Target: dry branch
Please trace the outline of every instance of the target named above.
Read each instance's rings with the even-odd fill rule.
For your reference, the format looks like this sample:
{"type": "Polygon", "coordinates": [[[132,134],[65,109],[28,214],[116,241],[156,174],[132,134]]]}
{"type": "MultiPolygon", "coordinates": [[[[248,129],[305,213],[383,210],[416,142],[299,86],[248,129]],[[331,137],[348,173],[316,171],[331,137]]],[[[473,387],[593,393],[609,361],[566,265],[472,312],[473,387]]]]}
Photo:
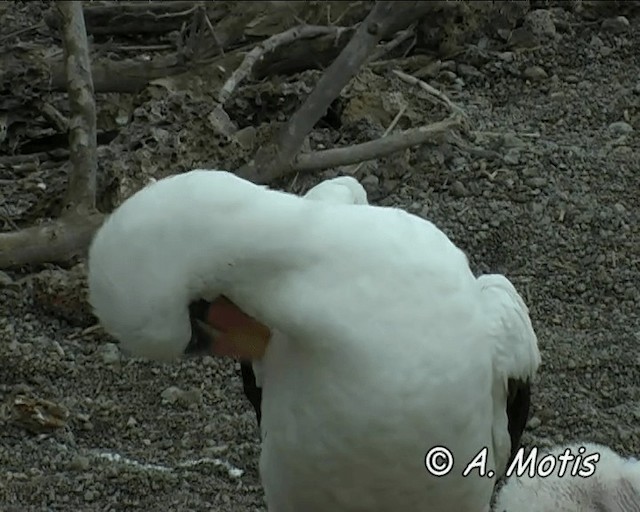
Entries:
{"type": "Polygon", "coordinates": [[[360,25],[351,40],[337,58],[325,72],[310,95],[303,104],[294,114],[273,142],[259,149],[252,161],[237,171],[239,175],[261,184],[276,178],[293,172],[292,159],[300,149],[305,139],[316,123],[325,113],[330,104],[340,93],[343,88],[367,60],[383,36],[406,27],[413,22],[426,11],[428,2],[399,2],[379,1],[360,25]]]}
{"type": "Polygon", "coordinates": [[[380,24],[391,16],[393,2],[378,2],[357,30],[351,40],[340,54],[319,80],[315,88],[304,103],[294,114],[276,140],[258,151],[252,162],[240,169],[237,174],[250,176],[256,182],[263,183],[282,172],[287,173],[291,171],[291,161],[302,145],[305,138],[346,84],[358,71],[382,36],[380,24]]]}
{"type": "Polygon", "coordinates": [[[68,150],[60,148],[49,152],[42,152],[19,155],[12,155],[0,157],[0,168],[14,168],[21,165],[28,164],[38,165],[43,162],[50,161],[59,162],[68,158],[68,150]]]}
{"type": "MultiPolygon", "coordinates": [[[[136,93],[143,89],[150,82],[156,79],[176,75],[200,65],[199,61],[188,61],[176,52],[168,55],[155,57],[148,60],[134,59],[113,60],[106,58],[97,58],[92,64],[92,71],[95,93],[117,92],[122,93],[136,93]]],[[[254,64],[253,74],[259,79],[269,75],[304,71],[306,69],[325,66],[333,60],[347,42],[344,36],[354,32],[351,28],[343,29],[336,38],[336,32],[327,26],[330,30],[327,35],[306,40],[301,45],[296,41],[290,46],[280,47],[275,51],[266,54],[254,64]]],[[[50,66],[50,80],[42,84],[42,88],[63,91],[67,87],[63,62],[55,60],[50,66]]],[[[206,62],[207,67],[223,61],[223,59],[212,59],[206,62]]],[[[24,71],[25,62],[21,62],[20,74],[24,71]]],[[[230,52],[226,57],[234,55],[230,52]]]]}
{"type": "Polygon", "coordinates": [[[453,130],[462,127],[459,117],[453,117],[426,126],[410,129],[396,133],[368,142],[342,148],[337,148],[298,155],[292,165],[295,172],[310,172],[372,160],[421,144],[439,141],[453,130]]]}
{"type": "Polygon", "coordinates": [[[369,62],[373,62],[377,61],[395,49],[407,40],[415,36],[416,25],[414,22],[409,28],[402,30],[390,41],[384,45],[373,52],[368,60],[369,62]]]}
{"type": "Polygon", "coordinates": [[[260,61],[264,59],[266,54],[272,52],[277,48],[284,45],[288,45],[295,41],[305,39],[315,38],[320,36],[327,35],[337,39],[345,29],[338,27],[302,25],[291,29],[279,34],[277,34],[261,42],[248,52],[240,66],[235,70],[222,87],[218,95],[218,100],[222,105],[229,99],[235,89],[241,82],[252,74],[254,66],[260,61]]]}
{"type": "MultiPolygon", "coordinates": [[[[94,86],[94,92],[99,93],[113,92],[124,93],[135,93],[140,91],[151,81],[156,79],[174,75],[184,72],[189,68],[188,64],[176,54],[157,57],[149,60],[129,59],[118,61],[107,59],[101,59],[94,62],[91,67],[94,86]]],[[[50,87],[54,90],[64,90],[66,86],[66,79],[65,70],[62,62],[54,62],[51,66],[51,80],[50,87]]]]}
{"type": "MultiPolygon", "coordinates": [[[[174,1],[172,2],[125,2],[109,3],[105,5],[85,5],[84,10],[84,17],[88,33],[98,35],[105,35],[158,34],[180,29],[183,24],[188,22],[194,12],[203,3],[191,1],[174,1]]],[[[56,11],[52,10],[45,15],[45,21],[49,27],[58,30],[61,25],[61,19],[56,11]]],[[[212,3],[212,7],[207,14],[210,19],[217,19],[225,13],[227,9],[222,9],[212,3]]]]}
{"type": "Polygon", "coordinates": [[[51,104],[43,101],[40,105],[40,110],[43,116],[56,127],[56,129],[62,133],[66,133],[69,128],[69,120],[51,104]]]}
{"type": "MultiPolygon", "coordinates": [[[[385,130],[382,137],[387,137],[395,127],[404,114],[407,108],[406,104],[402,106],[402,107],[385,130]]],[[[366,161],[363,161],[358,164],[353,172],[353,175],[356,176],[366,161]]]]}
{"type": "Polygon", "coordinates": [[[94,233],[104,220],[104,215],[96,213],[91,215],[68,215],[41,225],[10,233],[0,233],[0,268],[5,268],[30,264],[36,265],[49,262],[66,262],[75,257],[83,255],[91,240],[94,233]]]}
{"type": "Polygon", "coordinates": [[[87,213],[95,209],[97,152],[96,112],[87,38],[82,9],[82,4],[76,1],[60,1],[57,5],[64,28],[62,35],[66,67],[67,85],[70,107],[72,115],[69,124],[70,161],[72,166],[68,179],[68,190],[65,205],[65,212],[75,208],[87,213]]]}

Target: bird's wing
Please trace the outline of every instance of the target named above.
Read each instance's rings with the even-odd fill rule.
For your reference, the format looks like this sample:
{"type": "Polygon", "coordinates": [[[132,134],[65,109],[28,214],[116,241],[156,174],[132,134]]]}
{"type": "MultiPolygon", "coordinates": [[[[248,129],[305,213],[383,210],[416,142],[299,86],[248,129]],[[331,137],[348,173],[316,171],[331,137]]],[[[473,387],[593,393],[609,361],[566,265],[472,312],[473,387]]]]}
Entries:
{"type": "Polygon", "coordinates": [[[530,395],[530,385],[540,363],[540,355],[536,336],[531,323],[527,306],[510,281],[502,275],[492,274],[478,277],[478,283],[481,289],[487,318],[488,334],[493,343],[493,392],[494,408],[493,441],[498,475],[502,474],[518,448],[521,436],[528,418],[530,395]]]}

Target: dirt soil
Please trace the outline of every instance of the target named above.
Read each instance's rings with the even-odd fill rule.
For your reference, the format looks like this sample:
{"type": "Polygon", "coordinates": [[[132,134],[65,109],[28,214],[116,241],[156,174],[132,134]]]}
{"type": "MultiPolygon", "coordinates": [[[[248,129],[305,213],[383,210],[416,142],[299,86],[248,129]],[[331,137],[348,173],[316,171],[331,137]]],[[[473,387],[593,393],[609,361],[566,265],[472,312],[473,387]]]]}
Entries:
{"type": "MultiPolygon", "coordinates": [[[[543,363],[535,386],[532,413],[524,440],[526,447],[544,447],[577,440],[607,444],[624,456],[640,454],[640,19],[592,21],[562,9],[551,12],[556,34],[533,47],[485,50],[478,59],[463,53],[443,62],[435,76],[424,78],[443,91],[470,116],[474,145],[484,151],[471,153],[448,146],[425,146],[362,166],[359,175],[376,204],[397,206],[434,221],[467,253],[476,272],[504,272],[526,298],[539,339],[543,363]]],[[[2,272],[0,281],[0,511],[114,510],[265,511],[258,473],[259,439],[254,413],[243,396],[236,364],[211,358],[164,364],[125,359],[108,337],[89,327],[94,323],[80,301],[66,309],[56,296],[56,275],[74,273],[53,267],[37,273],[2,272]],[[14,405],[18,396],[53,402],[49,409],[40,405],[52,426],[34,434],[16,411],[33,412],[33,404],[14,405]]],[[[329,118],[313,132],[311,145],[345,145],[381,135],[401,104],[408,106],[399,127],[417,126],[445,116],[417,89],[399,80],[390,72],[395,66],[415,72],[401,61],[362,72],[342,97],[341,126],[329,118]]],[[[32,186],[12,185],[4,173],[0,195],[6,231],[19,222],[38,191],[32,186]]],[[[29,3],[13,6],[7,33],[35,23],[42,12],[29,3]]],[[[242,100],[229,110],[235,120],[254,110],[259,83],[237,91],[242,100]]],[[[136,119],[148,119],[157,101],[169,101],[157,92],[135,96],[136,119]]],[[[300,193],[337,170],[273,185],[300,193]]],[[[159,176],[170,166],[181,170],[204,160],[222,166],[227,160],[191,155],[193,161],[158,161],[159,176]]],[[[130,163],[134,143],[112,147],[112,159],[130,163]]],[[[191,124],[187,99],[184,108],[161,114],[191,124]]],[[[52,191],[57,170],[48,170],[38,176],[52,191]]],[[[30,32],[14,36],[12,43],[34,44],[30,32]]],[[[274,101],[265,92],[261,102],[274,101]]]]}

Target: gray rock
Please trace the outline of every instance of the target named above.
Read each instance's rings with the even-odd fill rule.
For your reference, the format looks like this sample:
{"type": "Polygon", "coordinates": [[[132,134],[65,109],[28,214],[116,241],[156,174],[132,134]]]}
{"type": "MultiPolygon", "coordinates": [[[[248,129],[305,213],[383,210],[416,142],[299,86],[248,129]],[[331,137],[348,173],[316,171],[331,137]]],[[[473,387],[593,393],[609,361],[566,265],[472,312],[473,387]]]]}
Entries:
{"type": "Polygon", "coordinates": [[[504,162],[510,165],[516,165],[520,163],[520,152],[517,148],[513,148],[509,150],[508,150],[504,157],[504,162]]]}
{"type": "Polygon", "coordinates": [[[616,16],[618,17],[609,18],[604,20],[601,25],[601,31],[617,34],[623,33],[628,31],[630,27],[630,23],[628,19],[624,16],[616,16]]]}
{"type": "Polygon", "coordinates": [[[188,407],[194,405],[199,405],[202,401],[202,393],[199,389],[193,388],[186,391],[176,386],[170,386],[164,390],[161,394],[162,403],[172,405],[176,403],[184,407],[188,407]]]}
{"type": "Polygon", "coordinates": [[[11,285],[15,282],[14,281],[8,274],[2,271],[0,271],[0,288],[6,287],[11,285]]]}
{"type": "Polygon", "coordinates": [[[533,35],[540,39],[543,39],[555,36],[556,32],[556,29],[552,14],[549,10],[542,9],[538,9],[529,12],[525,17],[523,26],[529,29],[533,35]]]}
{"type": "Polygon", "coordinates": [[[542,67],[538,66],[530,66],[525,69],[523,73],[524,78],[533,81],[540,81],[548,78],[548,74],[542,67]]]}
{"type": "Polygon", "coordinates": [[[452,184],[451,189],[451,194],[455,197],[465,197],[469,195],[469,193],[467,189],[464,185],[464,184],[457,180],[452,184]]]}
{"type": "Polygon", "coordinates": [[[525,142],[513,134],[512,133],[508,133],[504,135],[502,142],[505,148],[514,148],[521,147],[525,146],[525,142]]]}
{"type": "Polygon", "coordinates": [[[372,187],[377,187],[380,183],[380,178],[379,178],[374,174],[368,174],[370,175],[364,177],[361,182],[363,187],[369,186],[372,187]]]}
{"type": "Polygon", "coordinates": [[[117,345],[113,343],[107,343],[100,348],[100,353],[102,360],[105,364],[110,365],[120,362],[121,356],[119,349],[117,345]]]}
{"type": "Polygon", "coordinates": [[[78,455],[73,458],[69,464],[69,468],[73,470],[80,471],[87,471],[90,466],[90,459],[82,455],[78,455]]]}
{"type": "Polygon", "coordinates": [[[440,81],[448,83],[452,83],[456,81],[457,77],[457,75],[453,72],[448,70],[444,70],[439,73],[438,78],[440,81]]]}
{"type": "Polygon", "coordinates": [[[171,405],[176,403],[180,398],[184,392],[183,390],[176,386],[171,386],[164,390],[161,394],[162,403],[171,405]]]}
{"type": "Polygon", "coordinates": [[[477,68],[471,65],[462,63],[458,65],[457,70],[458,74],[463,77],[479,78],[485,76],[477,68]]]}
{"type": "Polygon", "coordinates": [[[534,416],[528,421],[527,426],[530,430],[534,430],[541,426],[542,422],[541,419],[536,416],[534,416]]]}
{"type": "Polygon", "coordinates": [[[611,134],[615,136],[619,136],[628,134],[634,131],[633,127],[628,123],[624,121],[617,121],[609,125],[608,129],[611,134]]]}
{"type": "Polygon", "coordinates": [[[506,52],[501,52],[497,54],[497,56],[501,61],[508,62],[513,62],[515,59],[515,52],[508,51],[506,52]]]}

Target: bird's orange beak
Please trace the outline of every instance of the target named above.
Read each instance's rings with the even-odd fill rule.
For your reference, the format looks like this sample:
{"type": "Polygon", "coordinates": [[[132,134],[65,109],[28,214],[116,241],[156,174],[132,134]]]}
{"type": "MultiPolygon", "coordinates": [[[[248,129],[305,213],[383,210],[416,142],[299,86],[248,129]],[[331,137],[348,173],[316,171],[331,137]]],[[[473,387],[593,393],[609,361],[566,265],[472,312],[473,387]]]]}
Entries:
{"type": "Polygon", "coordinates": [[[271,335],[270,329],[245,313],[238,307],[225,297],[220,296],[210,304],[206,317],[206,324],[220,333],[213,337],[212,350],[213,354],[219,356],[227,356],[242,360],[249,360],[262,359],[271,335]]]}

